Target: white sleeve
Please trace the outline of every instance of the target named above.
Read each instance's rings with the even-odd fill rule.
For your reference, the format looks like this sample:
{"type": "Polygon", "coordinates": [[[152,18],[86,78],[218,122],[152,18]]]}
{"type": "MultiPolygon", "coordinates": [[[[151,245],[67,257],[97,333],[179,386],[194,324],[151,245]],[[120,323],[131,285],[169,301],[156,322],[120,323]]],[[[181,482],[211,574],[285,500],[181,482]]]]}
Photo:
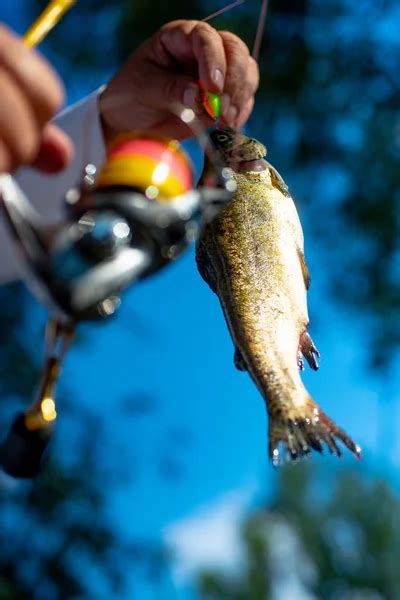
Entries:
{"type": "MultiPolygon", "coordinates": [[[[33,169],[27,168],[19,169],[14,177],[30,201],[43,217],[43,223],[57,222],[63,215],[63,200],[65,192],[80,180],[85,165],[90,163],[98,167],[104,162],[105,150],[98,110],[98,97],[100,89],[83,100],[62,112],[53,121],[70,136],[74,144],[75,150],[74,159],[69,167],[59,175],[43,175],[33,169]]],[[[10,241],[10,235],[4,224],[2,215],[0,215],[0,284],[18,278],[19,273],[10,241]]]]}

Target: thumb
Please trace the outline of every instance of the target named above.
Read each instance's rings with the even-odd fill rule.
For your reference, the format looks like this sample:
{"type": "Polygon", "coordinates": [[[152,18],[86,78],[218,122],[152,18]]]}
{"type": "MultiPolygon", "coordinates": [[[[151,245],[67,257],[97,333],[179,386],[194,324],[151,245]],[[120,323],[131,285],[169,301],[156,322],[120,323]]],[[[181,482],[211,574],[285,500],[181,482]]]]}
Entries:
{"type": "Polygon", "coordinates": [[[67,135],[57,126],[49,122],[43,130],[41,144],[37,155],[31,166],[36,169],[48,174],[60,172],[65,169],[70,163],[73,157],[73,144],[67,135]]]}
{"type": "Polygon", "coordinates": [[[164,71],[160,69],[154,82],[155,90],[148,89],[147,94],[149,97],[149,105],[153,104],[155,108],[163,109],[167,112],[179,115],[183,107],[191,108],[197,114],[201,114],[203,110],[201,100],[200,90],[198,84],[194,81],[192,77],[185,75],[175,75],[164,71]]]}

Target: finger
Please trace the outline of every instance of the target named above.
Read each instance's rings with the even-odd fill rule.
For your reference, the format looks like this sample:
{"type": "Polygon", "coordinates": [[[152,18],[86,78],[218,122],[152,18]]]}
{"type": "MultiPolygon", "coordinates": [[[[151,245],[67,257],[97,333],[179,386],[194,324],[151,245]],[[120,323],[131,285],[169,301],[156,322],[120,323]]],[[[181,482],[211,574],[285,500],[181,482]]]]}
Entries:
{"type": "Polygon", "coordinates": [[[38,149],[40,137],[39,132],[31,107],[13,79],[9,75],[8,73],[0,70],[0,124],[1,140],[6,149],[8,157],[8,170],[12,170],[16,165],[30,163],[36,155],[38,149]]]}
{"type": "Polygon", "coordinates": [[[246,84],[246,89],[248,92],[249,97],[254,96],[258,88],[260,79],[258,63],[250,55],[248,62],[246,84]]]}
{"type": "Polygon", "coordinates": [[[204,23],[199,23],[192,32],[192,40],[193,52],[198,61],[199,77],[208,90],[215,93],[220,93],[224,90],[226,71],[227,67],[223,42],[217,31],[204,23]]]}
{"type": "Polygon", "coordinates": [[[237,119],[235,127],[240,128],[245,124],[249,117],[253,109],[254,105],[254,96],[250,97],[242,109],[237,119]]]}
{"type": "Polygon", "coordinates": [[[221,93],[224,87],[225,73],[227,68],[223,43],[217,31],[206,23],[195,21],[176,21],[169,24],[160,30],[160,41],[168,55],[174,57],[175,61],[197,68],[193,75],[201,79],[207,89],[215,93],[221,93]]]}
{"type": "Polygon", "coordinates": [[[254,106],[255,98],[254,96],[259,84],[259,72],[257,63],[251,56],[249,59],[249,64],[247,72],[247,81],[244,87],[243,95],[241,100],[242,102],[241,107],[239,107],[239,113],[233,125],[235,127],[241,127],[246,122],[252,111],[254,106]]]}
{"type": "Polygon", "coordinates": [[[219,32],[224,45],[227,63],[227,70],[225,80],[224,94],[222,100],[221,108],[223,119],[233,124],[241,111],[249,96],[250,84],[248,80],[248,69],[251,64],[252,76],[254,79],[254,66],[251,61],[248,48],[241,39],[229,32],[219,32]]]}
{"type": "Polygon", "coordinates": [[[50,122],[45,127],[43,131],[38,153],[31,166],[34,168],[46,173],[56,173],[65,169],[70,163],[73,157],[73,145],[70,139],[60,128],[50,122]]]}
{"type": "Polygon", "coordinates": [[[6,70],[15,80],[28,99],[38,122],[41,126],[48,121],[61,106],[64,100],[63,86],[56,73],[40,55],[33,50],[26,48],[18,37],[2,24],[0,24],[0,67],[6,70]]]}
{"type": "Polygon", "coordinates": [[[220,127],[226,127],[226,126],[235,128],[240,129],[245,123],[249,117],[254,107],[254,96],[251,96],[246,102],[238,116],[232,121],[228,121],[221,117],[220,122],[220,127]]]}

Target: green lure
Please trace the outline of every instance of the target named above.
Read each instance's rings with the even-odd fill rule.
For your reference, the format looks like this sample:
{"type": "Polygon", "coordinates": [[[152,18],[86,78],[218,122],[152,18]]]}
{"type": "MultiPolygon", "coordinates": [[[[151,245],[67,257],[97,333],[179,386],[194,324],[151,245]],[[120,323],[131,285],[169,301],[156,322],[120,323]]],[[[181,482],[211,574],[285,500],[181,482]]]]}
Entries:
{"type": "Polygon", "coordinates": [[[199,80],[199,85],[202,103],[204,108],[209,116],[215,120],[219,118],[221,111],[221,100],[219,95],[208,91],[205,87],[203,83],[199,80]]]}

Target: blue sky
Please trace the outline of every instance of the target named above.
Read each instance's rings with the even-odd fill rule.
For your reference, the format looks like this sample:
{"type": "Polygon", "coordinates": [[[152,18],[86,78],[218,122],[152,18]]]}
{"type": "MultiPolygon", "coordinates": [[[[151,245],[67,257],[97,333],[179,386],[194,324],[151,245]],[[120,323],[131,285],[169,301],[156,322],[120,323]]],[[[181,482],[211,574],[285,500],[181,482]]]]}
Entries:
{"type": "MultiPolygon", "coordinates": [[[[127,292],[119,315],[104,326],[84,326],[84,341],[72,349],[67,359],[61,384],[73,389],[81,401],[101,408],[111,434],[127,451],[115,456],[115,460],[128,461],[132,452],[136,477],[132,483],[110,493],[110,514],[124,534],[160,539],[177,540],[171,533],[180,521],[194,520],[212,507],[238,499],[232,514],[237,515],[256,498],[272,491],[276,475],[267,460],[267,419],[262,399],[247,375],[236,370],[233,365],[233,349],[218,301],[196,272],[193,249],[178,262],[163,272],[127,292]],[[154,398],[154,410],[129,420],[120,419],[114,407],[136,392],[154,398]],[[165,467],[160,459],[160,453],[166,456],[180,475],[176,480],[169,481],[159,475],[165,467]]],[[[399,466],[400,446],[396,439],[389,439],[384,448],[380,441],[382,434],[381,427],[389,421],[398,422],[396,395],[399,378],[391,373],[391,381],[381,382],[366,368],[368,353],[364,334],[369,322],[337,307],[328,290],[324,254],[312,238],[306,207],[301,210],[306,243],[306,253],[313,280],[309,296],[311,320],[314,314],[316,326],[311,325],[312,335],[322,355],[319,373],[305,371],[304,380],[313,397],[363,448],[365,457],[362,468],[369,472],[377,472],[382,458],[385,470],[399,466]]],[[[3,1],[0,10],[0,18],[22,33],[28,23],[22,0],[3,1]]],[[[190,597],[180,577],[170,598],[190,597]]],[[[69,91],[71,101],[90,90],[88,82],[69,91]]],[[[332,190],[339,189],[344,184],[339,175],[331,180],[332,190]]],[[[142,598],[153,597],[143,582],[142,598]]],[[[43,312],[33,308],[33,314],[44,320],[43,312]]],[[[225,535],[214,524],[214,535],[225,535]]],[[[290,123],[287,127],[287,138],[290,144],[290,123]]],[[[93,88],[104,81],[91,82],[93,88]]],[[[252,133],[257,136],[257,129],[254,123],[252,133]]],[[[388,35],[393,33],[388,23],[388,35]]]]}

